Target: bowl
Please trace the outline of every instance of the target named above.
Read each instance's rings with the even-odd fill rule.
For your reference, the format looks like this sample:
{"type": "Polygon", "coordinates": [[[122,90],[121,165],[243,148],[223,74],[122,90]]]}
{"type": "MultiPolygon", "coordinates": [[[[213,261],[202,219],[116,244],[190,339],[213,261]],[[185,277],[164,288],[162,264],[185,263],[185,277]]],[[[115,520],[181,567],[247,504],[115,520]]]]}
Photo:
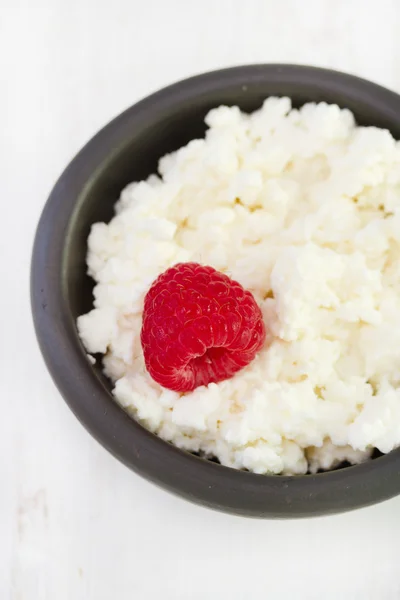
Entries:
{"type": "Polygon", "coordinates": [[[156,171],[158,158],[205,134],[204,118],[208,110],[221,104],[237,105],[246,112],[260,107],[265,98],[272,95],[291,97],[295,106],[311,101],[325,101],[349,108],[360,125],[371,125],[389,129],[396,139],[400,139],[400,96],[373,83],[342,73],[310,67],[289,65],[252,65],[211,72],[176,83],[144,99],[121,114],[91,139],[67,167],[52,191],[41,216],[34,244],[31,273],[31,303],[37,337],[47,366],[61,394],[80,421],[98,441],[129,468],[169,491],[208,507],[241,515],[278,518],[304,517],[341,512],[385,500],[400,492],[400,449],[362,464],[329,472],[300,476],[267,476],[231,469],[180,450],[157,437],[132,419],[113,401],[110,382],[103,376],[99,362],[93,367],[77,334],[76,318],[91,309],[93,283],[87,275],[85,260],[87,239],[92,222],[110,220],[120,192],[128,182],[142,179],[156,171]]]}

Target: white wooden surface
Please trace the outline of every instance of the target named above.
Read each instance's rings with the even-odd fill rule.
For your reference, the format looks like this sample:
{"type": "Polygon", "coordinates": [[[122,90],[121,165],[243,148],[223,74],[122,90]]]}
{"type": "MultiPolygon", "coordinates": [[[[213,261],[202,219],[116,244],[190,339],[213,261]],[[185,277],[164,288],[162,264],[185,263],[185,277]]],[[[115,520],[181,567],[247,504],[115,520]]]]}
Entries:
{"type": "Polygon", "coordinates": [[[399,554],[400,550],[400,497],[379,506],[336,517],[292,522],[254,521],[217,514],[169,496],[126,470],[86,433],[61,400],[44,367],[33,336],[28,297],[28,267],[34,229],[44,201],[56,177],[75,152],[104,123],[139,98],[164,85],[194,73],[220,67],[253,62],[297,62],[332,67],[362,75],[400,92],[400,4],[398,0],[183,0],[2,0],[0,27],[0,118],[0,196],[1,208],[0,249],[1,296],[0,365],[0,600],[126,600],[130,599],[199,600],[226,598],[235,600],[259,598],[309,600],[394,600],[400,598],[399,554]]]}

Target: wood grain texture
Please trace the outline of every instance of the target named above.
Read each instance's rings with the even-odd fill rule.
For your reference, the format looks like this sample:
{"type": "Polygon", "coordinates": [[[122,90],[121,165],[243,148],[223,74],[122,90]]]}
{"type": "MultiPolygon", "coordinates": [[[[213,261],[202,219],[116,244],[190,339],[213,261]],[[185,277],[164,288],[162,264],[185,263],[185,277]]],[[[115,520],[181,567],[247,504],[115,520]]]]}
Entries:
{"type": "Polygon", "coordinates": [[[340,516],[297,522],[253,521],[209,512],[170,496],[133,475],[90,438],[62,402],[43,365],[32,331],[28,292],[29,258],[34,230],[41,209],[52,184],[69,159],[98,128],[137,99],[170,82],[209,69],[253,62],[296,62],[336,68],[366,77],[400,92],[400,3],[396,0],[247,0],[158,1],[118,0],[3,0],[0,26],[1,128],[0,141],[2,211],[0,253],[3,288],[0,300],[2,318],[0,342],[1,400],[0,439],[0,599],[8,600],[126,600],[130,599],[196,600],[226,598],[237,600],[262,597],[303,600],[394,600],[400,598],[400,576],[398,571],[400,498],[375,507],[340,516]]]}

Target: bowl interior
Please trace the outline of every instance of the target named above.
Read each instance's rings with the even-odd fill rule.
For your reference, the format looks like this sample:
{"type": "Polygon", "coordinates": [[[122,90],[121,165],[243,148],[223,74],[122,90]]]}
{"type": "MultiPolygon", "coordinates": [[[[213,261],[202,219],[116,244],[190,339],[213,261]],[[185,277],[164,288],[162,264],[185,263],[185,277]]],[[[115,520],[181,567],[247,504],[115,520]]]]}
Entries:
{"type": "MultiPolygon", "coordinates": [[[[206,129],[204,118],[210,109],[220,105],[238,105],[243,111],[250,112],[259,108],[267,96],[289,96],[295,108],[307,102],[324,102],[337,104],[342,108],[349,108],[354,114],[358,125],[371,125],[389,129],[396,139],[400,139],[400,119],[379,101],[379,88],[375,87],[375,94],[364,88],[365,81],[354,79],[347,83],[329,72],[316,70],[309,81],[305,70],[289,67],[282,76],[257,79],[253,81],[245,71],[238,81],[214,83],[207,87],[206,82],[197,89],[174,90],[175,85],[165,91],[171,93],[165,102],[162,92],[152,97],[153,103],[146,105],[139,126],[130,127],[129,119],[125,124],[126,129],[101,163],[90,176],[75,205],[66,239],[63,273],[67,303],[71,319],[75,322],[77,317],[92,308],[94,282],[87,276],[85,262],[87,238],[92,224],[99,221],[109,222],[113,215],[113,207],[121,191],[128,183],[141,180],[156,172],[159,159],[167,153],[174,151],[195,138],[204,137],[206,129]],[[354,86],[358,80],[359,88],[354,86]],[[314,76],[319,71],[319,78],[314,76]]],[[[101,371],[101,357],[99,356],[94,369],[105,387],[111,392],[111,384],[101,371]]],[[[124,113],[118,120],[124,119],[124,113]]],[[[97,136],[106,132],[107,128],[97,136]]]]}

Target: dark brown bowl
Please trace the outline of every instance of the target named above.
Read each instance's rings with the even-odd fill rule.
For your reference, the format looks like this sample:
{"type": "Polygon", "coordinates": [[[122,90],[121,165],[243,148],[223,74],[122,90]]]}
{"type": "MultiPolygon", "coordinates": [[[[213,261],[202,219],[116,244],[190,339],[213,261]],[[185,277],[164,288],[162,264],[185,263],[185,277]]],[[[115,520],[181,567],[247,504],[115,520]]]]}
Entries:
{"type": "Polygon", "coordinates": [[[66,402],[89,432],[115,456],[133,470],[168,490],[200,504],[223,511],[257,517],[302,517],[340,512],[376,503],[400,493],[400,449],[363,464],[321,474],[298,476],[265,476],[234,470],[189,454],[163,441],[132,420],[112,399],[110,382],[103,376],[98,360],[96,367],[90,364],[77,333],[76,318],[91,308],[93,283],[86,274],[86,242],[91,224],[97,221],[108,221],[113,213],[113,206],[123,187],[131,181],[143,179],[156,170],[158,158],[205,133],[204,117],[208,110],[221,104],[238,105],[245,111],[256,110],[269,95],[289,95],[297,106],[309,101],[327,101],[352,110],[359,124],[388,128],[396,139],[400,139],[400,96],[365,80],[328,70],[293,65],[252,65],[212,72],[185,80],[155,93],[127,110],[104,128],[83,148],[62,174],[49,197],[38,226],[33,252],[31,279],[31,302],[36,332],[47,367],[66,402]]]}

